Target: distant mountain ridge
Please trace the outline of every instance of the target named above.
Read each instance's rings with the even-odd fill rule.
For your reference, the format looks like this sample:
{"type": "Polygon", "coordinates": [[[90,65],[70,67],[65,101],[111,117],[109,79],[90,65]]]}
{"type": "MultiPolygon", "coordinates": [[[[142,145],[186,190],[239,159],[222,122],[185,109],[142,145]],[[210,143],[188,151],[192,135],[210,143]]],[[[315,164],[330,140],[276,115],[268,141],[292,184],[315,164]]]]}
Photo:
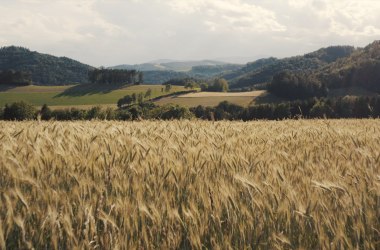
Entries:
{"type": "Polygon", "coordinates": [[[211,60],[189,61],[179,61],[167,59],[163,59],[161,60],[156,60],[151,62],[139,64],[132,65],[128,64],[119,65],[110,67],[108,68],[117,69],[135,69],[141,71],[154,71],[158,70],[175,71],[184,71],[182,72],[190,71],[193,67],[200,66],[218,66],[230,64],[225,62],[211,60]]]}
{"type": "Polygon", "coordinates": [[[31,73],[33,84],[40,85],[61,85],[77,83],[88,83],[88,71],[94,68],[88,65],[87,65],[66,57],[58,57],[46,54],[39,53],[22,47],[11,46],[9,47],[4,47],[0,48],[0,71],[7,70],[23,71],[31,73]]]}
{"type": "Polygon", "coordinates": [[[224,72],[231,72],[229,71],[240,69],[243,65],[236,64],[232,64],[224,62],[211,60],[189,61],[178,61],[167,59],[161,59],[150,62],[141,64],[129,65],[127,64],[110,67],[108,68],[115,69],[123,69],[132,70],[132,69],[144,72],[144,82],[150,84],[160,84],[172,79],[182,79],[186,78],[193,77],[204,79],[207,78],[214,77],[224,72]]]}

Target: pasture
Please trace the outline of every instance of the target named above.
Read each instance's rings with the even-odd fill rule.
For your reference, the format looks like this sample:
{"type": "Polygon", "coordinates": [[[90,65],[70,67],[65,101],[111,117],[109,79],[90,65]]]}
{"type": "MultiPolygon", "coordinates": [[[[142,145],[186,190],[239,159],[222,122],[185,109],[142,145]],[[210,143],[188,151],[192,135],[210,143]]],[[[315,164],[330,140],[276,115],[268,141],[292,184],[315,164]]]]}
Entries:
{"type": "Polygon", "coordinates": [[[97,121],[87,122],[0,122],[0,249],[295,249],[380,249],[380,120],[366,120],[307,120],[244,122],[171,121],[115,122],[97,121]]]}
{"type": "Polygon", "coordinates": [[[102,105],[105,106],[116,106],[117,101],[126,95],[130,95],[134,93],[144,93],[150,88],[152,92],[151,98],[153,98],[171,93],[185,90],[185,88],[181,86],[172,86],[170,92],[162,91],[163,86],[159,85],[135,85],[123,87],[105,86],[90,84],[86,85],[54,86],[30,86],[11,88],[4,88],[0,89],[0,106],[18,101],[24,101],[36,106],[41,106],[44,104],[54,107],[54,106],[63,107],[73,107],[84,108],[90,106],[102,105]]]}
{"type": "Polygon", "coordinates": [[[191,107],[195,107],[199,105],[206,106],[217,106],[220,102],[225,101],[236,104],[241,106],[246,107],[253,103],[255,100],[257,98],[264,94],[267,91],[253,91],[249,92],[204,92],[192,93],[176,96],[165,97],[155,102],[160,105],[171,104],[177,104],[182,106],[191,107]]]}

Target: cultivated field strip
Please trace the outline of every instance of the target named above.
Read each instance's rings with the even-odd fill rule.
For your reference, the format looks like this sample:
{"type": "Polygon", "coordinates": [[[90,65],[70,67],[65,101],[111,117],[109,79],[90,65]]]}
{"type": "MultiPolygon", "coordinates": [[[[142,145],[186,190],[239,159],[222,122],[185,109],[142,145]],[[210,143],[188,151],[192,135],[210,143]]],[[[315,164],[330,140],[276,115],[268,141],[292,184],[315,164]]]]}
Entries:
{"type": "Polygon", "coordinates": [[[258,122],[154,121],[132,122],[0,122],[0,249],[253,249],[380,249],[380,120],[301,120],[277,122],[262,121],[258,122]]]}

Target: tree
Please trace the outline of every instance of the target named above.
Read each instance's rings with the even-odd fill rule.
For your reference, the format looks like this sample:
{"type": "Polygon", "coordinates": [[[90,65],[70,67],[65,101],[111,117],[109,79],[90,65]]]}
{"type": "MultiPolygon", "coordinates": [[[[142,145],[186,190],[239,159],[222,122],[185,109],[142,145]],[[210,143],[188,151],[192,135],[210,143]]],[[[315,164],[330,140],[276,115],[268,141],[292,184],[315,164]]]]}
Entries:
{"type": "Polygon", "coordinates": [[[138,84],[142,84],[144,81],[143,73],[141,72],[139,72],[138,75],[138,84]]]}
{"type": "Polygon", "coordinates": [[[10,105],[11,106],[6,105],[4,110],[4,114],[3,115],[5,120],[20,120],[18,121],[25,120],[31,120],[36,118],[36,112],[35,107],[22,101],[20,102],[16,102],[10,105]]]}
{"type": "Polygon", "coordinates": [[[201,87],[201,91],[207,91],[209,87],[207,83],[203,83],[199,86],[201,87]]]}
{"type": "Polygon", "coordinates": [[[132,103],[136,103],[137,101],[137,97],[136,93],[134,93],[131,95],[132,99],[132,103]]]}
{"type": "Polygon", "coordinates": [[[129,95],[127,95],[122,98],[118,100],[117,106],[120,108],[124,105],[129,105],[133,102],[133,98],[129,95]]]}
{"type": "Polygon", "coordinates": [[[105,113],[103,112],[101,107],[100,106],[96,106],[92,108],[87,112],[87,117],[85,117],[89,120],[96,119],[104,119],[105,117],[105,113]]]}
{"type": "Polygon", "coordinates": [[[133,119],[132,118],[132,114],[127,110],[121,109],[123,110],[118,110],[116,113],[116,117],[114,117],[118,120],[122,120],[125,121],[133,119]]]}
{"type": "Polygon", "coordinates": [[[144,94],[142,93],[138,93],[137,100],[138,103],[143,103],[144,99],[144,94]]]}
{"type": "Polygon", "coordinates": [[[4,120],[4,108],[0,107],[0,120],[4,120]]]}
{"type": "Polygon", "coordinates": [[[318,118],[328,118],[332,117],[333,113],[333,109],[326,103],[322,101],[318,101],[312,108],[310,111],[310,113],[311,117],[318,118]]]}
{"type": "Polygon", "coordinates": [[[150,98],[152,94],[152,91],[150,87],[148,90],[147,88],[147,90],[144,97],[146,98],[150,98]]]}
{"type": "Polygon", "coordinates": [[[275,105],[273,112],[273,115],[274,119],[283,119],[290,118],[291,115],[290,108],[289,104],[284,103],[280,103],[280,104],[275,105]]]}
{"type": "Polygon", "coordinates": [[[312,76],[307,75],[298,73],[298,74],[288,71],[284,71],[274,76],[272,81],[268,87],[268,91],[276,95],[276,96],[291,99],[303,99],[315,97],[323,97],[327,95],[327,90],[326,86],[317,79],[312,76]]]}
{"type": "Polygon", "coordinates": [[[43,120],[50,120],[52,116],[52,112],[50,108],[45,104],[44,104],[41,109],[40,112],[42,121],[43,120]]]}
{"type": "Polygon", "coordinates": [[[21,71],[7,70],[5,71],[0,71],[0,84],[14,85],[19,86],[29,85],[32,84],[31,74],[26,72],[21,71]]]}
{"type": "Polygon", "coordinates": [[[121,84],[138,84],[142,83],[143,79],[143,73],[135,70],[126,70],[112,69],[98,68],[100,69],[95,69],[89,72],[88,79],[89,77],[90,82],[94,83],[105,84],[112,84],[110,85],[116,84],[120,85],[121,84]]]}
{"type": "Polygon", "coordinates": [[[209,91],[222,92],[226,92],[229,90],[229,86],[227,81],[223,78],[217,78],[213,80],[210,85],[204,84],[201,85],[202,92],[203,91],[209,91]]]}
{"type": "Polygon", "coordinates": [[[193,88],[199,88],[199,84],[196,82],[192,80],[188,80],[190,81],[187,81],[185,85],[184,84],[185,88],[195,89],[193,88]]]}
{"type": "Polygon", "coordinates": [[[215,117],[217,120],[221,120],[225,119],[232,120],[240,119],[242,114],[244,110],[244,108],[238,105],[231,103],[230,103],[227,101],[221,101],[215,108],[215,117]]]}
{"type": "Polygon", "coordinates": [[[187,107],[182,107],[178,105],[166,105],[168,106],[160,107],[158,108],[161,109],[161,113],[159,117],[157,117],[157,118],[165,120],[180,119],[190,119],[194,116],[187,107]]]}
{"type": "Polygon", "coordinates": [[[216,79],[215,83],[214,81],[214,86],[217,90],[218,91],[223,92],[227,92],[229,89],[228,82],[223,78],[218,78],[220,79],[216,79]]]}
{"type": "Polygon", "coordinates": [[[171,88],[172,88],[172,85],[170,84],[166,84],[165,87],[165,92],[170,92],[171,88]]]}
{"type": "Polygon", "coordinates": [[[371,116],[373,108],[370,105],[369,98],[364,97],[360,97],[356,99],[353,106],[353,114],[355,117],[356,118],[367,118],[371,116]]]}

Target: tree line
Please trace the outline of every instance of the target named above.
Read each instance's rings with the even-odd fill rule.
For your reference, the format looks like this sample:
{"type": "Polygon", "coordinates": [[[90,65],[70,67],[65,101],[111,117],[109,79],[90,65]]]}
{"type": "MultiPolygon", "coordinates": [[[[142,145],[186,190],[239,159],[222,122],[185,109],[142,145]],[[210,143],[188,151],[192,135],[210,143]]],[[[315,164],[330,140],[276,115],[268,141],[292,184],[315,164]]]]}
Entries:
{"type": "Polygon", "coordinates": [[[324,84],[317,78],[306,73],[296,73],[288,71],[284,71],[279,73],[274,76],[272,81],[267,87],[268,91],[275,95],[279,97],[290,99],[305,99],[315,97],[326,97],[328,93],[328,90],[325,84],[324,84]]]}
{"type": "Polygon", "coordinates": [[[209,120],[241,120],[246,121],[263,119],[268,120],[296,119],[331,118],[380,118],[380,96],[376,97],[348,97],[328,99],[326,98],[313,98],[305,100],[299,100],[274,104],[266,104],[254,105],[246,108],[226,102],[221,102],[217,107],[206,107],[200,106],[189,109],[197,118],[209,120]]]}
{"type": "Polygon", "coordinates": [[[19,86],[23,86],[32,84],[32,78],[31,73],[22,71],[8,70],[3,70],[5,71],[0,71],[0,84],[14,85],[19,86]]]}
{"type": "Polygon", "coordinates": [[[110,69],[100,68],[101,69],[96,69],[89,71],[89,75],[88,76],[90,83],[105,84],[142,84],[144,80],[143,73],[135,70],[110,69]]]}
{"type": "Polygon", "coordinates": [[[195,118],[207,120],[239,120],[246,121],[263,119],[268,120],[326,118],[380,118],[380,96],[375,97],[347,97],[330,99],[322,98],[313,98],[306,100],[299,100],[290,102],[274,104],[263,104],[247,107],[243,107],[225,101],[214,107],[209,107],[199,106],[192,108],[182,107],[178,105],[171,105],[159,106],[149,101],[137,102],[120,108],[116,110],[111,108],[104,109],[100,107],[94,107],[88,110],[83,110],[74,108],[68,109],[51,110],[46,104],[39,110],[24,102],[17,102],[0,109],[0,119],[7,120],[32,120],[38,118],[44,120],[89,120],[93,119],[120,120],[153,119],[190,119],[195,118]]]}
{"type": "Polygon", "coordinates": [[[163,85],[167,86],[170,85],[174,85],[183,86],[190,89],[201,88],[202,91],[219,92],[227,92],[229,89],[229,85],[227,81],[223,78],[215,78],[207,81],[194,78],[184,78],[182,79],[172,79],[168,81],[166,81],[163,85]]]}
{"type": "Polygon", "coordinates": [[[119,99],[117,103],[118,108],[121,108],[127,105],[128,105],[145,102],[143,101],[146,99],[150,99],[152,96],[152,89],[149,88],[145,93],[141,92],[137,94],[136,93],[130,94],[132,95],[127,95],[119,99]]]}

